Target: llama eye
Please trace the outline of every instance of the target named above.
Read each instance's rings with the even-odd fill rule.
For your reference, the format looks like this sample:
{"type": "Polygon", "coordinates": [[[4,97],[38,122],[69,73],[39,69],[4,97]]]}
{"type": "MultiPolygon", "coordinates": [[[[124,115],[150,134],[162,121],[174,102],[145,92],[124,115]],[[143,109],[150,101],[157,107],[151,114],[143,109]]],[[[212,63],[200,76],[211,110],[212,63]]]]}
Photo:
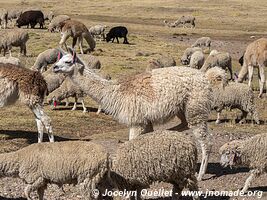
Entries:
{"type": "Polygon", "coordinates": [[[72,61],[67,61],[64,63],[70,64],[71,62],[72,61]]]}

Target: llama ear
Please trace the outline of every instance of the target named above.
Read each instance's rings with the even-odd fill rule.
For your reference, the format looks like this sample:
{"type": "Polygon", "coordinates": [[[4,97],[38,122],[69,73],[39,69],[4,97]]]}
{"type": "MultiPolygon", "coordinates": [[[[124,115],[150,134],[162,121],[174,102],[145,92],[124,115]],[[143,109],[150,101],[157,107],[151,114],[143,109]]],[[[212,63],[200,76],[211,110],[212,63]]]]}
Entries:
{"type": "Polygon", "coordinates": [[[60,60],[62,56],[61,52],[58,52],[57,61],[59,61],[60,60]]]}

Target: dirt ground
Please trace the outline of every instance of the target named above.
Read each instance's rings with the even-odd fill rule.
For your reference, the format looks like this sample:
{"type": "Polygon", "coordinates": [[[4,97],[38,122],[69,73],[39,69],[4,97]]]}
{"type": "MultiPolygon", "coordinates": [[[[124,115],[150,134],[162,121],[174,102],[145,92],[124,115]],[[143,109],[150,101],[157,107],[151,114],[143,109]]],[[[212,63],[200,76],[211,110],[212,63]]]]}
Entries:
{"type": "MultiPolygon", "coordinates": [[[[211,0],[165,0],[148,0],[144,1],[138,0],[133,1],[129,0],[92,0],[88,1],[76,0],[57,1],[53,0],[46,1],[30,0],[14,0],[6,1],[0,0],[1,7],[8,8],[40,8],[47,11],[51,10],[58,14],[66,14],[85,23],[89,27],[96,24],[105,24],[111,27],[117,25],[125,25],[129,31],[129,45],[97,41],[96,51],[91,54],[98,56],[102,65],[101,72],[110,74],[115,79],[144,71],[150,59],[162,54],[169,54],[173,56],[179,67],[181,54],[188,47],[199,37],[208,36],[212,38],[212,49],[229,52],[233,59],[233,67],[235,72],[239,72],[240,66],[238,60],[248,44],[258,38],[266,36],[267,0],[227,0],[223,1],[211,0]],[[163,25],[163,20],[173,21],[183,15],[194,15],[196,19],[196,28],[168,28],[163,25]]],[[[256,134],[266,132],[267,125],[266,94],[263,99],[256,99],[261,125],[252,125],[249,116],[246,124],[238,124],[238,120],[241,113],[235,110],[231,111],[226,110],[222,113],[223,123],[215,126],[216,113],[212,113],[209,123],[209,130],[213,136],[213,145],[207,173],[204,180],[199,183],[200,190],[204,192],[209,191],[234,191],[242,188],[250,171],[246,168],[230,169],[221,167],[219,163],[220,158],[218,153],[219,147],[230,140],[250,137],[256,134]]],[[[54,132],[57,141],[76,140],[91,140],[103,144],[110,152],[114,152],[120,141],[125,142],[128,137],[128,130],[126,126],[115,121],[109,116],[103,113],[96,115],[98,105],[88,97],[86,103],[89,112],[84,114],[81,107],[75,111],[71,111],[72,104],[67,107],[61,105],[55,110],[51,110],[49,105],[45,104],[45,110],[52,119],[54,132]]],[[[15,106],[0,108],[0,153],[14,151],[37,141],[36,125],[33,115],[29,109],[17,102],[15,106]]],[[[60,39],[60,33],[48,33],[47,30],[29,29],[30,38],[27,45],[28,50],[27,57],[20,57],[26,67],[32,66],[38,54],[49,48],[57,47],[60,39]]],[[[23,192],[25,185],[21,180],[12,178],[0,178],[0,200],[16,200],[25,199],[23,192]]],[[[45,194],[45,199],[49,200],[64,199],[74,200],[82,198],[77,187],[66,185],[63,193],[56,185],[49,185],[48,189],[45,194]]],[[[263,175],[254,179],[249,191],[263,191],[261,200],[267,200],[267,174],[263,175]]],[[[214,200],[236,200],[259,199],[257,195],[252,197],[211,196],[203,199],[214,200]]],[[[172,128],[180,123],[177,118],[166,124],[157,126],[156,129],[172,128]]],[[[258,80],[255,72],[253,86],[256,97],[258,93],[258,80]]],[[[169,185],[161,184],[151,186],[155,189],[162,187],[169,189],[169,185]]],[[[18,56],[18,48],[14,48],[13,56],[18,56]]],[[[0,32],[8,31],[12,28],[9,23],[7,30],[0,30],[0,32]]],[[[184,196],[182,199],[191,199],[184,196]]],[[[210,53],[206,50],[206,56],[210,53]]],[[[35,193],[33,199],[37,198],[35,193]]]]}

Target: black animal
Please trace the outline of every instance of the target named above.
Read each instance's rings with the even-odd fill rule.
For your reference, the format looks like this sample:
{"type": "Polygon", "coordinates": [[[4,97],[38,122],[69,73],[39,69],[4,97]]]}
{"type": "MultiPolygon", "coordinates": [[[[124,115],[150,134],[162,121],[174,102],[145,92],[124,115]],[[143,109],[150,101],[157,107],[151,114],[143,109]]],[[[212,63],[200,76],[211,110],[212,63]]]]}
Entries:
{"type": "Polygon", "coordinates": [[[244,54],[239,58],[239,62],[241,66],[243,66],[244,58],[243,60],[244,54]]]}
{"type": "Polygon", "coordinates": [[[123,44],[129,44],[127,38],[128,31],[126,27],[122,26],[118,26],[116,27],[111,28],[109,32],[107,33],[106,37],[106,41],[109,42],[112,38],[112,42],[113,44],[115,37],[116,39],[118,44],[119,42],[118,38],[124,38],[123,44]]]}
{"type": "Polygon", "coordinates": [[[17,21],[17,25],[20,29],[21,26],[27,26],[28,29],[30,24],[31,27],[33,29],[38,22],[40,24],[40,28],[43,28],[44,20],[44,16],[42,12],[37,10],[38,11],[34,11],[30,10],[32,11],[26,11],[23,13],[21,15],[17,21]]]}

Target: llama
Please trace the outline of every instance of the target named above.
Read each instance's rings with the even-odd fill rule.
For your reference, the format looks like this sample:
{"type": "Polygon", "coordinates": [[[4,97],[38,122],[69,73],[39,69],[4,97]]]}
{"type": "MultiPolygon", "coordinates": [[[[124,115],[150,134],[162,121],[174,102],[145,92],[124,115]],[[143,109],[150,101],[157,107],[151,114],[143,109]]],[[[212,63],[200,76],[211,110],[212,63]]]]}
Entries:
{"type": "Polygon", "coordinates": [[[84,92],[102,106],[102,108],[120,122],[126,124],[130,127],[129,136],[129,140],[133,139],[142,134],[153,131],[153,124],[162,124],[177,116],[181,119],[181,128],[192,128],[194,134],[200,143],[202,150],[202,160],[198,180],[201,180],[206,171],[211,145],[211,139],[207,129],[207,122],[211,107],[212,98],[210,85],[204,74],[198,70],[185,67],[173,67],[157,69],[136,75],[117,81],[109,81],[102,78],[89,69],[85,68],[83,74],[79,73],[79,67],[82,62],[75,53],[64,55],[53,67],[55,73],[64,73],[71,77],[73,82],[79,86],[84,92]]]}
{"type": "Polygon", "coordinates": [[[0,63],[0,86],[1,84],[0,93],[0,107],[2,107],[14,104],[18,100],[19,100],[30,108],[34,115],[36,120],[38,132],[38,142],[42,142],[43,138],[43,131],[44,127],[47,129],[49,137],[50,142],[54,142],[54,137],[52,133],[51,119],[45,113],[43,109],[43,100],[46,95],[47,91],[47,85],[44,79],[40,73],[36,71],[29,70],[29,69],[14,65],[10,64],[6,64],[0,63]]]}

